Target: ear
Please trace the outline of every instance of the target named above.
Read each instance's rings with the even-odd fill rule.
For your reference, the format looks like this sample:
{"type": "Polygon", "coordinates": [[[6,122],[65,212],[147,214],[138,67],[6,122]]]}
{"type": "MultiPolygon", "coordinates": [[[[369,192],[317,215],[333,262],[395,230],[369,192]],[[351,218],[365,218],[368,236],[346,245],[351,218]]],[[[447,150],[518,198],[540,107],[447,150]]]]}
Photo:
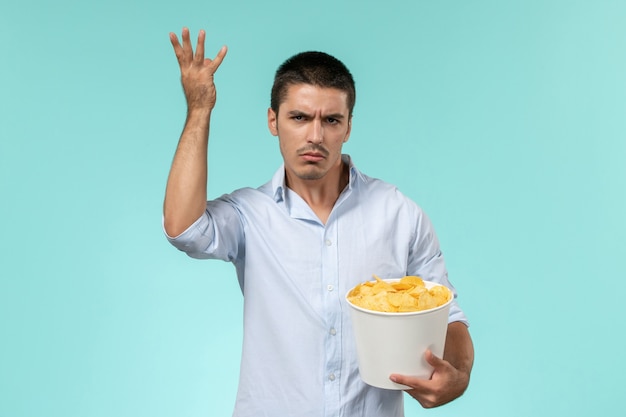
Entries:
{"type": "Polygon", "coordinates": [[[343,140],[343,143],[346,143],[349,139],[351,131],[352,123],[352,116],[350,116],[348,123],[348,128],[345,136],[343,140]]]}
{"type": "Polygon", "coordinates": [[[277,114],[270,108],[268,108],[268,116],[267,114],[268,120],[268,126],[269,130],[273,136],[278,136],[277,123],[277,114]]]}

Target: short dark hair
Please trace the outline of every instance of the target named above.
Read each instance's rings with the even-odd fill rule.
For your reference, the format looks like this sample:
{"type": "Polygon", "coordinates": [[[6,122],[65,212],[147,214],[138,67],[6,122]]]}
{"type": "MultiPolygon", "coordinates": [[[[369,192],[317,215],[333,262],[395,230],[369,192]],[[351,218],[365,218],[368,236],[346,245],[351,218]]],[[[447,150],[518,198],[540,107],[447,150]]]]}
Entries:
{"type": "Polygon", "coordinates": [[[298,84],[307,84],[324,88],[334,88],[347,93],[347,103],[350,115],[352,115],[356,97],[355,84],[352,75],[344,64],[339,60],[323,52],[309,51],[297,54],[288,59],[280,66],[276,72],[271,93],[271,108],[276,114],[280,105],[285,99],[289,87],[298,84]]]}

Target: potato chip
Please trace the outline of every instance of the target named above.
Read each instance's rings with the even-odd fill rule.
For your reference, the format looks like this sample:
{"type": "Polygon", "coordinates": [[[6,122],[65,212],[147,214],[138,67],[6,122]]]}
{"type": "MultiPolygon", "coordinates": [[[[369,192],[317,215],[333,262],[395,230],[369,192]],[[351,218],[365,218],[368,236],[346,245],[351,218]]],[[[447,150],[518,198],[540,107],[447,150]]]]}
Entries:
{"type": "Polygon", "coordinates": [[[417,276],[406,276],[396,281],[386,281],[374,275],[375,281],[367,281],[356,286],[348,293],[348,299],[352,304],[366,309],[384,312],[408,312],[428,310],[442,305],[449,301],[452,296],[451,292],[446,286],[436,285],[427,290],[423,280],[417,276]]]}
{"type": "Polygon", "coordinates": [[[393,283],[391,284],[394,289],[398,291],[400,291],[409,290],[415,288],[411,285],[406,283],[398,282],[397,283],[393,283]]]}
{"type": "Polygon", "coordinates": [[[423,280],[420,277],[416,276],[406,276],[402,278],[401,278],[399,282],[404,283],[418,287],[425,287],[423,280]]]}

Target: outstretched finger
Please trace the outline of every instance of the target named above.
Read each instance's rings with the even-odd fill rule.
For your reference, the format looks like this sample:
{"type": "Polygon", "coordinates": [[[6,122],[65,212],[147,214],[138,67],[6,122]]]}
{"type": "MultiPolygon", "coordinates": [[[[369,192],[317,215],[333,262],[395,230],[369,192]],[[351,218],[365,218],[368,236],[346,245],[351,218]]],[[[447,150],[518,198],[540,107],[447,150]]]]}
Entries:
{"type": "Polygon", "coordinates": [[[193,50],[191,45],[189,28],[185,27],[182,30],[182,48],[183,56],[186,60],[190,60],[193,59],[193,50]]]}
{"type": "Polygon", "coordinates": [[[213,68],[213,72],[214,72],[218,69],[227,53],[228,49],[226,45],[224,45],[220,50],[216,56],[212,61],[211,64],[213,68]]]}
{"type": "Polygon", "coordinates": [[[176,34],[170,31],[169,35],[170,41],[173,47],[176,56],[179,61],[181,60],[182,56],[182,47],[179,42],[178,38],[176,34]]]}
{"type": "Polygon", "coordinates": [[[204,30],[200,30],[198,36],[196,51],[194,57],[194,62],[199,65],[203,64],[204,58],[204,45],[205,41],[206,33],[204,30]]]}

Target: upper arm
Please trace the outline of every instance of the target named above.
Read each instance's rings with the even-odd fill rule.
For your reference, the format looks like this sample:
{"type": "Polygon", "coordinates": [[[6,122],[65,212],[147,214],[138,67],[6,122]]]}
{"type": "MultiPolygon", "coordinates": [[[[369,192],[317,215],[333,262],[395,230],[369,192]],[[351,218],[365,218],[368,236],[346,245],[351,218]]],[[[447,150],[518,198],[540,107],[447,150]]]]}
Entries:
{"type": "Polygon", "coordinates": [[[220,259],[226,261],[233,261],[243,255],[244,228],[242,215],[233,201],[224,196],[218,199],[209,201],[203,214],[186,230],[177,237],[168,237],[170,243],[193,258],[220,259]]]}

